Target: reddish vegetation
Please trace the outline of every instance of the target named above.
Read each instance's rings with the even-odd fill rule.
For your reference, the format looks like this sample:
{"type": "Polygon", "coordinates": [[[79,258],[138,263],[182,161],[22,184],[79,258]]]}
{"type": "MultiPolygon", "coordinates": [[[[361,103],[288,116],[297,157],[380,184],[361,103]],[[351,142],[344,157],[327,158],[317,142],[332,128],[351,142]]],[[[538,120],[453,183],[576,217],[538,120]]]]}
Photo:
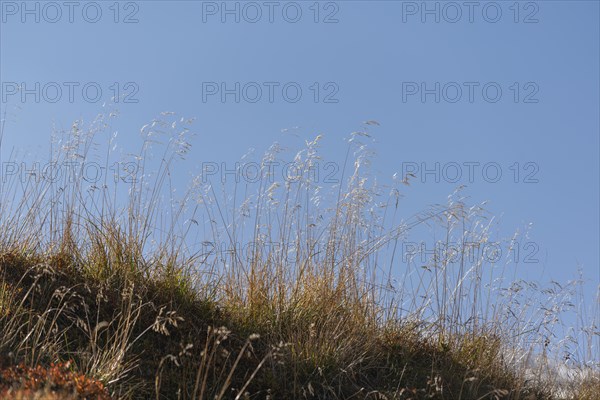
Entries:
{"type": "Polygon", "coordinates": [[[33,368],[21,364],[0,370],[0,397],[16,399],[38,397],[41,391],[43,394],[41,398],[79,398],[105,400],[111,399],[106,389],[102,383],[72,370],[69,362],[65,363],[52,364],[47,368],[40,366],[33,368]]]}

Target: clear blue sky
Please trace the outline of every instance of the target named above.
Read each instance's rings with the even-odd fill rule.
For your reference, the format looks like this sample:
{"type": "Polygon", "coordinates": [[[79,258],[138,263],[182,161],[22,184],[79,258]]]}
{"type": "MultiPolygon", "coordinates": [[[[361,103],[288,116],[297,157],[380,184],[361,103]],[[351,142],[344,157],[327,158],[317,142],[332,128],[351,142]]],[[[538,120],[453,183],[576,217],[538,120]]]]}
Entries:
{"type": "MultiPolygon", "coordinates": [[[[139,148],[139,128],[164,110],[196,118],[198,134],[186,168],[206,162],[236,162],[251,146],[261,153],[277,139],[301,147],[302,141],[322,133],[325,158],[341,162],[345,149],[343,139],[367,120],[376,120],[382,125],[373,129],[376,171],[383,181],[408,168],[420,167],[403,201],[407,216],[434,203],[443,203],[456,186],[464,184],[472,202],[490,201],[489,210],[502,218],[502,232],[506,235],[532,222],[531,239],[539,245],[539,263],[525,266],[528,272],[561,282],[575,277],[579,264],[590,281],[587,294],[591,299],[600,280],[599,238],[599,137],[599,47],[599,1],[404,2],[400,1],[278,2],[210,2],[192,1],[80,2],[2,2],[0,71],[2,84],[2,110],[8,113],[2,153],[5,160],[12,147],[45,154],[53,124],[67,128],[75,118],[91,119],[117,89],[138,103],[120,103],[119,146],[132,149],[139,148]],[[235,103],[235,93],[220,97],[221,81],[231,90],[240,82],[240,103],[235,103]],[[423,175],[422,164],[431,169],[440,163],[440,182],[433,174],[423,175]],[[23,82],[32,93],[22,98],[13,88],[23,82]],[[102,101],[91,102],[96,86],[103,90],[102,101]],[[282,135],[281,129],[294,127],[299,138],[282,135]],[[461,166],[462,178],[452,182],[456,165],[461,166]],[[469,165],[475,165],[472,182],[468,180],[469,165]],[[81,88],[88,83],[89,93],[86,101],[81,88]],[[303,95],[293,103],[298,86],[303,95]],[[485,176],[481,167],[492,162],[485,176]],[[75,88],[70,102],[68,84],[75,88]],[[498,165],[503,175],[495,182],[498,165]],[[62,87],[59,97],[53,85],[62,87]],[[258,86],[263,94],[256,100],[258,86]]],[[[182,188],[188,183],[186,169],[175,180],[182,188]]]]}

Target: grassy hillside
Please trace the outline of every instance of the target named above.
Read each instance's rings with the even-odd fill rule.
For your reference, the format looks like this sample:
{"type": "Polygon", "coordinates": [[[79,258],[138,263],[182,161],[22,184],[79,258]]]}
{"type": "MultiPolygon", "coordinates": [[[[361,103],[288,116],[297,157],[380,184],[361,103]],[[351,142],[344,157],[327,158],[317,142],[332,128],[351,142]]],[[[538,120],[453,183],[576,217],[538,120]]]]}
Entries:
{"type": "MultiPolygon", "coordinates": [[[[489,217],[479,205],[469,205],[457,192],[446,203],[413,216],[403,216],[400,194],[408,180],[384,189],[373,184],[364,166],[368,158],[356,135],[350,140],[343,184],[328,191],[310,178],[318,159],[318,137],[294,158],[296,178],[273,182],[266,167],[259,181],[223,188],[198,180],[181,197],[175,197],[169,185],[177,159],[188,153],[189,122],[166,113],[143,129],[144,143],[138,155],[126,160],[136,166],[115,181],[89,182],[81,168],[73,181],[64,174],[61,179],[3,179],[0,202],[0,391],[2,398],[313,399],[519,399],[600,399],[598,310],[567,338],[555,336],[562,313],[571,308],[578,286],[509,280],[510,266],[492,264],[483,256],[472,257],[465,248],[444,252],[424,264],[408,262],[402,283],[391,281],[390,270],[400,259],[398,244],[412,230],[427,223],[444,232],[443,240],[484,244],[491,240],[489,217]],[[157,171],[148,171],[154,141],[164,141],[157,171]]],[[[113,116],[106,114],[85,128],[80,121],[61,139],[51,160],[59,166],[70,160],[80,166],[98,156],[97,142],[112,148],[114,138],[103,139],[113,116]]],[[[263,164],[280,156],[275,146],[263,158],[263,164]]]]}

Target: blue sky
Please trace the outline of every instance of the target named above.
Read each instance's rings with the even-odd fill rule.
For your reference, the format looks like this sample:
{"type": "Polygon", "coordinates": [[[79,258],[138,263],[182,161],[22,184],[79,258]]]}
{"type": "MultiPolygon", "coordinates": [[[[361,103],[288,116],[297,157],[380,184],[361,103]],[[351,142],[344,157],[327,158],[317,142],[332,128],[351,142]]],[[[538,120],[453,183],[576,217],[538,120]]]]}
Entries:
{"type": "Polygon", "coordinates": [[[395,173],[411,171],[416,175],[403,200],[407,216],[433,203],[441,203],[461,183],[473,203],[489,200],[488,210],[501,217],[501,231],[506,235],[531,223],[530,237],[539,247],[539,262],[525,267],[524,274],[562,281],[574,278],[580,265],[588,278],[587,295],[592,298],[600,280],[599,238],[600,64],[599,1],[402,2],[396,1],[201,2],[197,1],[74,2],[71,9],[62,2],[2,1],[0,76],[2,83],[2,112],[8,112],[2,151],[5,160],[13,147],[29,154],[46,153],[53,124],[67,129],[75,118],[91,119],[117,90],[135,102],[120,102],[119,145],[127,150],[139,148],[139,128],[163,110],[197,118],[194,146],[175,183],[183,188],[188,182],[189,172],[208,162],[232,164],[252,147],[261,153],[277,140],[299,149],[304,141],[322,133],[324,159],[342,162],[346,147],[343,139],[363,127],[362,121],[375,120],[382,125],[371,128],[376,154],[372,164],[383,183],[395,173]],[[13,89],[23,83],[31,92],[24,97],[13,89]],[[221,84],[234,92],[238,82],[239,91],[221,98],[221,84]],[[439,162],[439,179],[422,171],[435,168],[439,162]],[[99,86],[103,94],[97,102],[90,101],[99,86]],[[452,180],[458,164],[463,178],[452,180]],[[474,168],[473,180],[468,180],[469,164],[474,168]],[[294,135],[282,134],[284,128],[292,128],[294,135]],[[73,99],[69,99],[68,84],[73,88],[73,99]]]}

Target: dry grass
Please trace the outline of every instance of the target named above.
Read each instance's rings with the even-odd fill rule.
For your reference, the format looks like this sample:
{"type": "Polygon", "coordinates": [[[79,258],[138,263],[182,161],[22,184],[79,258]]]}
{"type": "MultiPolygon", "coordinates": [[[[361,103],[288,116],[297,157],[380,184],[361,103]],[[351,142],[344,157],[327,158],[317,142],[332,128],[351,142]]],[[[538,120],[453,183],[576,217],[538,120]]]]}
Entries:
{"type": "MultiPolygon", "coordinates": [[[[134,168],[115,181],[87,182],[81,169],[74,180],[15,179],[3,183],[0,198],[0,354],[3,376],[0,388],[10,387],[12,398],[58,398],[62,393],[80,397],[213,399],[232,398],[408,399],[413,398],[468,399],[507,398],[516,399],[599,398],[598,313],[585,318],[569,340],[552,336],[562,326],[560,320],[580,284],[543,286],[511,279],[511,267],[470,253],[465,247],[442,253],[423,264],[415,259],[408,260],[401,283],[392,281],[390,271],[399,263],[398,244],[417,228],[427,225],[442,233],[442,241],[484,245],[491,240],[492,221],[481,206],[469,206],[458,191],[444,204],[407,219],[401,219],[400,186],[384,188],[372,184],[366,167],[369,157],[357,134],[348,143],[347,176],[338,188],[320,187],[311,174],[318,160],[318,137],[294,158],[298,176],[279,182],[272,181],[267,163],[281,156],[276,145],[265,156],[260,181],[221,188],[196,180],[185,194],[175,198],[170,186],[175,161],[187,154],[190,122],[167,113],[142,129],[144,141],[140,152],[124,161],[134,168]],[[15,377],[15,371],[50,371],[61,363],[69,363],[63,380],[44,377],[33,385],[15,377]],[[152,154],[162,147],[156,172],[150,173],[152,154]],[[572,356],[569,362],[559,360],[567,350],[572,356]],[[93,385],[98,396],[84,392],[93,385]]],[[[58,163],[103,159],[106,172],[110,168],[114,136],[100,144],[115,114],[102,115],[85,128],[79,120],[67,134],[60,135],[51,160],[58,163]]]]}

